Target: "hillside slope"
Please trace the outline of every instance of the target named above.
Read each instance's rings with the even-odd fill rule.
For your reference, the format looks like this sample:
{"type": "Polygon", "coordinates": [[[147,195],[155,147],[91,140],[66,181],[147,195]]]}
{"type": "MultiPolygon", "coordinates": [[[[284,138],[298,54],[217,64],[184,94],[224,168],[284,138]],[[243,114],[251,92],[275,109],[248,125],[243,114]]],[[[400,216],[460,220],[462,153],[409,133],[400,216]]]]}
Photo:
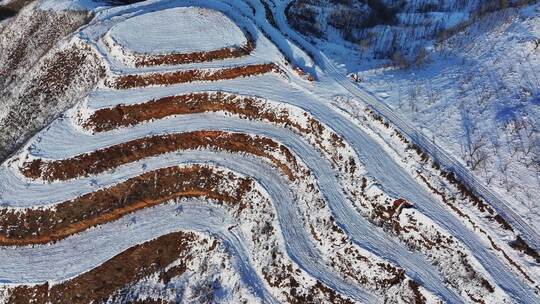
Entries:
{"type": "MultiPolygon", "coordinates": [[[[371,24],[341,25],[339,29],[332,26],[332,16],[348,13],[341,2],[323,1],[317,17],[325,27],[313,42],[333,60],[343,65],[344,73],[354,73],[361,82],[360,86],[374,94],[422,132],[429,139],[457,158],[490,188],[508,201],[513,209],[532,225],[540,221],[536,197],[540,196],[540,148],[538,98],[540,55],[538,18],[539,6],[532,1],[460,1],[405,1],[400,7],[391,7],[392,25],[385,24],[381,21],[371,24]],[[357,33],[350,38],[347,30],[357,33]]],[[[293,1],[288,9],[292,21],[296,15],[319,5],[317,1],[293,1]]],[[[304,23],[292,22],[293,26],[301,30],[304,23]]],[[[306,36],[313,37],[310,30],[303,30],[306,36]]]]}
{"type": "MultiPolygon", "coordinates": [[[[493,303],[537,303],[540,298],[540,258],[534,226],[520,225],[521,218],[506,212],[444,166],[388,117],[363,103],[364,91],[345,78],[339,70],[286,22],[287,1],[138,1],[132,4],[87,1],[45,0],[32,4],[4,24],[13,36],[40,15],[59,27],[57,16],[66,14],[74,18],[70,29],[55,32],[49,50],[36,57],[29,51],[9,70],[13,83],[6,79],[3,117],[9,118],[18,133],[7,133],[24,144],[0,164],[0,303],[493,303]]],[[[9,65],[21,45],[53,34],[44,29],[23,31],[20,40],[5,39],[9,51],[4,62],[9,65]]],[[[16,146],[8,141],[0,146],[7,151],[16,146]]]]}
{"type": "Polygon", "coordinates": [[[70,36],[79,27],[91,20],[91,12],[70,10],[44,11],[37,8],[38,2],[27,4],[16,16],[4,21],[0,28],[0,108],[0,159],[4,159],[21,145],[30,136],[50,122],[88,92],[103,75],[104,69],[91,49],[79,43],[70,40],[70,36]]]}

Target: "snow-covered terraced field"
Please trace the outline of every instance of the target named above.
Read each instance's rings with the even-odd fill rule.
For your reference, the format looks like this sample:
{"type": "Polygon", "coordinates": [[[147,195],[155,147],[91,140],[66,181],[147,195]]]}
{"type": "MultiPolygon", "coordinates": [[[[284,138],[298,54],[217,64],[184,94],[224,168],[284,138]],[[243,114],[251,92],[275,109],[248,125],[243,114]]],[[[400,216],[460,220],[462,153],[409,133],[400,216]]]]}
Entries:
{"type": "MultiPolygon", "coordinates": [[[[377,120],[362,122],[333,102],[335,96],[350,94],[333,75],[327,75],[294,41],[279,11],[287,2],[270,5],[257,1],[167,1],[156,0],[109,8],[95,8],[94,20],[74,33],[74,38],[96,50],[107,67],[107,77],[86,97],[28,141],[25,146],[0,166],[0,302],[109,303],[212,303],[539,303],[539,263],[509,244],[519,235],[512,229],[496,229],[468,203],[473,199],[444,180],[440,171],[423,178],[411,170],[410,162],[422,162],[412,157],[402,161],[398,144],[377,133],[377,120]],[[307,72],[317,74],[318,81],[308,80],[307,72]]],[[[69,2],[44,0],[44,7],[59,9],[69,2]]]]}
{"type": "Polygon", "coordinates": [[[228,47],[238,47],[246,44],[247,40],[241,29],[233,22],[223,14],[218,11],[194,7],[181,7],[144,14],[130,18],[112,27],[110,31],[110,38],[131,52],[142,54],[157,54],[206,52],[228,47]]]}

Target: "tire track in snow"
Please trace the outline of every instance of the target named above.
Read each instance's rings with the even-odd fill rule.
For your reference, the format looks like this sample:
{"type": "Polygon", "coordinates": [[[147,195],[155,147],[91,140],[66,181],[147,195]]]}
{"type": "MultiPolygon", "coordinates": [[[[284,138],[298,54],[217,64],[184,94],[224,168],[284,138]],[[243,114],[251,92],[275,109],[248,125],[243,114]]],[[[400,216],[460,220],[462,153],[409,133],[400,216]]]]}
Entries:
{"type": "Polygon", "coordinates": [[[377,255],[385,258],[405,269],[408,275],[418,281],[431,291],[441,295],[443,299],[456,303],[461,301],[453,292],[446,288],[436,269],[427,261],[423,254],[410,252],[408,248],[401,243],[387,236],[380,228],[376,227],[356,212],[341,190],[340,184],[336,177],[328,172],[333,172],[329,161],[321,157],[317,150],[291,131],[265,123],[239,120],[210,113],[183,115],[123,129],[95,134],[82,134],[71,124],[71,120],[60,120],[53,124],[44,134],[40,142],[36,144],[36,150],[44,152],[35,154],[47,158],[59,159],[113,145],[121,141],[126,141],[151,135],[200,130],[219,130],[253,134],[272,138],[277,140],[286,146],[303,160],[315,176],[322,194],[329,205],[337,222],[357,245],[377,255]],[[74,142],[69,139],[77,136],[80,141],[74,142]]]}
{"type": "MultiPolygon", "coordinates": [[[[361,301],[372,303],[376,302],[372,295],[348,282],[337,275],[327,266],[320,262],[322,258],[302,224],[301,216],[295,206],[295,197],[288,184],[288,180],[276,169],[252,157],[223,153],[204,151],[183,151],[178,153],[149,158],[144,160],[146,170],[151,170],[183,163],[195,163],[212,164],[231,169],[253,178],[267,191],[276,209],[287,252],[294,262],[315,278],[339,292],[361,301]]],[[[43,194],[59,191],[64,188],[75,188],[79,185],[89,184],[89,180],[94,179],[101,185],[105,185],[106,181],[117,181],[141,174],[140,163],[133,163],[124,166],[120,166],[114,174],[102,174],[89,178],[78,179],[60,183],[46,184],[53,189],[45,190],[43,194]]],[[[78,236],[74,236],[58,243],[68,242],[78,236]]],[[[16,263],[16,256],[11,262],[16,263]]],[[[79,235],[87,234],[83,232],[79,235]]]]}
{"type": "MultiPolygon", "coordinates": [[[[364,229],[365,231],[366,227],[362,226],[366,223],[362,223],[362,221],[358,222],[357,215],[349,209],[347,209],[349,214],[340,214],[344,212],[346,210],[342,210],[343,212],[336,212],[338,213],[341,220],[346,222],[343,224],[342,222],[343,227],[347,227],[354,232],[355,231],[361,231],[357,233],[359,233],[364,229]]],[[[361,144],[368,143],[369,145],[369,137],[366,135],[367,138],[365,138],[361,140],[356,144],[358,145],[353,144],[349,139],[354,139],[354,136],[350,135],[349,134],[349,138],[346,137],[347,141],[356,149],[354,150],[362,149],[361,144]]],[[[306,107],[305,109],[312,113],[311,108],[313,106],[313,102],[315,98],[309,98],[305,100],[307,100],[311,101],[311,103],[307,102],[308,103],[301,103],[302,107],[306,107]]],[[[335,115],[337,115],[337,114],[328,109],[324,107],[316,111],[322,111],[329,110],[327,118],[329,117],[332,121],[335,117],[340,117],[335,115]]],[[[369,164],[373,167],[378,168],[384,168],[385,165],[383,160],[381,163],[381,159],[375,159],[376,163],[373,164],[369,164]]],[[[373,250],[375,250],[379,249],[380,252],[383,252],[382,255],[384,258],[384,252],[387,251],[393,250],[392,246],[389,248],[382,249],[378,248],[373,248],[373,250]]],[[[413,187],[409,190],[414,192],[414,188],[418,189],[420,185],[414,184],[414,180],[412,184],[407,184],[408,187],[413,187]]],[[[391,190],[395,190],[395,189],[399,190],[396,195],[401,196],[403,196],[399,191],[403,190],[398,187],[399,188],[392,188],[396,186],[391,184],[391,190]]],[[[375,175],[382,174],[384,177],[384,174],[388,175],[390,171],[386,171],[386,173],[383,169],[381,172],[375,171],[375,175]]],[[[341,129],[340,131],[345,133],[350,132],[358,132],[358,130],[341,129]]],[[[319,183],[323,182],[322,184],[326,185],[326,181],[322,178],[325,176],[317,176],[317,173],[316,175],[319,179],[319,183]]],[[[455,295],[450,294],[446,295],[448,300],[449,299],[459,301],[459,299],[454,299],[455,295]]],[[[338,184],[334,181],[330,182],[328,182],[329,187],[333,186],[334,188],[338,184]]],[[[339,199],[339,195],[338,193],[336,197],[332,194],[328,196],[333,199],[339,199]]],[[[384,180],[386,184],[395,182],[397,181],[395,180],[384,180]]],[[[322,171],[318,173],[320,174],[324,174],[325,172],[328,176],[328,172],[334,172],[331,170],[329,171],[322,171]]],[[[334,207],[338,207],[338,211],[339,211],[340,207],[344,207],[338,204],[336,205],[338,206],[334,206],[332,210],[334,211],[334,207]]],[[[315,156],[314,161],[320,160],[320,156],[315,156]]],[[[441,282],[440,286],[436,286],[434,287],[438,289],[435,291],[441,291],[436,287],[445,286],[441,282]]],[[[246,82],[242,81],[237,83],[242,83],[242,86],[246,86],[246,82]]],[[[329,121],[324,120],[320,120],[323,122],[330,125],[329,121]]],[[[290,96],[285,97],[281,94],[280,98],[284,98],[288,99],[289,97],[290,96]]],[[[265,84],[265,88],[268,89],[270,88],[268,84],[265,84]]],[[[317,108],[318,107],[319,107],[318,103],[320,102],[316,101],[315,103],[317,108]]],[[[369,158],[365,157],[362,159],[362,157],[360,158],[363,160],[368,160],[369,158]]],[[[37,151],[36,154],[40,154],[44,151],[37,151]]],[[[253,88],[249,87],[249,88],[244,87],[244,89],[252,90],[251,89],[253,88]]],[[[237,126],[230,126],[232,129],[237,128],[237,126]]],[[[356,235],[361,239],[365,236],[360,235],[360,236],[356,235]]],[[[335,123],[341,123],[344,121],[340,121],[339,120],[335,123]]],[[[368,171],[373,174],[372,172],[373,171],[368,168],[368,171]]],[[[414,267],[418,267],[418,265],[413,265],[413,270],[415,268],[414,267]]],[[[455,231],[451,230],[449,230],[455,235],[455,231]]],[[[326,116],[320,113],[318,114],[323,116],[320,117],[326,116]]],[[[401,176],[396,180],[400,181],[401,176]]],[[[276,88],[276,87],[271,88],[275,91],[276,88]]],[[[313,170],[312,166],[307,165],[312,169],[313,170]]],[[[287,94],[290,92],[285,92],[283,93],[287,94]]],[[[166,4],[170,1],[165,1],[166,4]]],[[[165,88],[160,88],[161,91],[165,88]]],[[[332,124],[331,127],[334,127],[334,124],[332,124]]],[[[322,192],[326,195],[327,195],[326,192],[322,192]]],[[[450,224],[455,226],[455,223],[450,224]]],[[[432,288],[435,285],[431,284],[432,288]]],[[[286,85],[283,83],[281,83],[281,85],[286,85]]],[[[190,85],[186,87],[193,87],[190,85]]],[[[32,188],[33,185],[28,186],[32,188]]],[[[425,208],[432,208],[429,206],[425,208]]],[[[387,189],[386,188],[387,184],[385,187],[385,191],[387,189]]],[[[346,228],[345,231],[349,232],[346,228]]],[[[265,97],[267,96],[265,95],[261,95],[265,97]]],[[[120,134],[123,131],[119,131],[120,134]]],[[[371,144],[375,144],[373,142],[373,140],[371,144]]],[[[359,150],[355,152],[359,153],[359,150]]],[[[334,203],[329,204],[332,206],[333,204],[334,203]]],[[[444,227],[446,226],[442,225],[440,226],[444,227]]],[[[381,237],[385,238],[385,235],[381,237]]],[[[241,90],[240,86],[238,89],[241,90]]],[[[297,154],[300,155],[304,155],[302,154],[297,154]]],[[[367,168],[367,164],[365,163],[367,168]]],[[[427,287],[425,284],[423,285],[427,287]]],[[[296,97],[296,94],[292,94],[295,95],[296,97]]],[[[299,96],[302,94],[298,95],[299,96]]],[[[368,152],[363,152],[366,153],[368,152]]],[[[383,159],[384,161],[384,156],[383,159]]]]}
{"type": "MultiPolygon", "coordinates": [[[[352,95],[362,100],[374,108],[376,112],[386,119],[415,142],[419,144],[434,158],[453,171],[470,185],[500,214],[511,221],[512,225],[524,233],[523,237],[536,248],[540,248],[540,234],[526,223],[509,207],[507,203],[487,188],[459,162],[449,155],[441,148],[430,142],[424,135],[398,116],[385,104],[346,78],[326,55],[297,33],[290,28],[284,14],[284,9],[292,0],[277,1],[277,8],[275,14],[280,31],[291,37],[314,57],[317,64],[321,70],[322,81],[328,82],[330,86],[336,84],[352,95]]],[[[386,171],[390,172],[399,172],[399,178],[390,175],[387,184],[391,184],[391,187],[386,186],[384,190],[396,193],[412,201],[420,202],[418,208],[440,225],[450,231],[468,247],[496,281],[499,286],[519,302],[535,303],[540,300],[540,296],[536,294],[515,276],[500,270],[507,268],[488,250],[475,241],[475,237],[466,231],[464,227],[457,222],[454,216],[442,214],[443,218],[439,218],[437,209],[429,210],[433,204],[428,204],[433,200],[433,196],[423,191],[414,194],[414,187],[398,187],[397,180],[405,181],[404,185],[413,186],[416,182],[402,169],[398,171],[386,171]]],[[[380,165],[396,163],[383,151],[378,151],[386,155],[384,162],[379,161],[380,165]]],[[[369,172],[374,172],[369,168],[373,163],[369,162],[365,162],[369,172]]],[[[383,172],[378,172],[376,176],[383,176],[383,172]]],[[[415,189],[423,189],[418,184],[415,189]]],[[[347,140],[352,146],[351,140],[347,140]]],[[[308,57],[305,53],[304,57],[308,57]]],[[[400,167],[396,165],[392,167],[400,167]]]]}
{"type": "MultiPolygon", "coordinates": [[[[390,157],[378,143],[356,126],[351,125],[346,118],[337,113],[332,108],[308,93],[304,92],[303,88],[295,89],[291,88],[283,92],[276,92],[275,88],[285,86],[290,84],[277,77],[261,76],[239,80],[225,80],[214,84],[200,83],[193,83],[165,88],[158,88],[138,89],[118,92],[104,91],[89,101],[89,105],[104,106],[101,102],[107,98],[111,100],[126,100],[126,96],[134,96],[134,100],[155,98],[167,94],[220,89],[235,94],[259,96],[275,101],[293,105],[303,109],[341,135],[353,148],[370,175],[379,182],[387,193],[397,197],[403,197],[408,200],[416,203],[418,209],[433,220],[439,225],[449,231],[471,250],[474,255],[493,277],[498,285],[515,298],[528,299],[533,304],[536,300],[537,296],[513,273],[498,271],[507,268],[492,251],[485,247],[483,242],[446,209],[430,194],[421,187],[411,176],[390,157]]],[[[57,146],[53,142],[79,135],[74,129],[72,135],[58,135],[47,148],[39,149],[51,153],[57,146]]],[[[37,155],[55,158],[55,154],[45,154],[37,153],[37,155]]],[[[410,275],[420,282],[424,283],[420,278],[410,275]]],[[[252,132],[259,129],[254,124],[252,132]]],[[[83,153],[84,149],[71,154],[83,153]]],[[[294,151],[303,158],[302,152],[294,151]]],[[[203,121],[211,118],[200,117],[203,121]]],[[[58,158],[63,158],[62,154],[58,154],[58,158]]],[[[198,124],[192,120],[191,124],[198,124]]],[[[187,122],[177,121],[182,124],[187,122]]]]}
{"type": "Polygon", "coordinates": [[[216,206],[210,206],[200,201],[192,200],[180,204],[167,204],[144,210],[111,223],[106,224],[53,244],[35,246],[13,247],[0,247],[0,256],[2,262],[0,266],[0,282],[10,284],[27,283],[41,283],[45,281],[59,282],[74,277],[99,265],[131,247],[165,234],[182,230],[193,230],[217,237],[223,242],[233,259],[235,267],[240,274],[245,284],[249,286],[258,297],[269,303],[278,303],[269,293],[258,275],[250,263],[249,255],[243,245],[242,237],[231,231],[227,230],[225,226],[235,224],[223,208],[216,206]]]}

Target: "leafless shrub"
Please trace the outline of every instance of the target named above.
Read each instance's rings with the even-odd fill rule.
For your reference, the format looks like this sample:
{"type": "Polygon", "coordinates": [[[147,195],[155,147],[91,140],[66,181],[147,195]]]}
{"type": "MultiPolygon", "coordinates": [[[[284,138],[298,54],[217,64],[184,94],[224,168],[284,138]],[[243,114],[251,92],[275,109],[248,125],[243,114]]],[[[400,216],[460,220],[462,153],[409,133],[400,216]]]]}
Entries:
{"type": "Polygon", "coordinates": [[[414,57],[413,64],[416,66],[422,66],[428,63],[430,58],[429,59],[429,54],[425,47],[421,47],[416,50],[416,53],[414,57]]]}
{"type": "Polygon", "coordinates": [[[392,66],[394,66],[396,68],[407,68],[411,65],[409,61],[404,54],[400,51],[395,51],[391,56],[391,60],[392,66]]]}

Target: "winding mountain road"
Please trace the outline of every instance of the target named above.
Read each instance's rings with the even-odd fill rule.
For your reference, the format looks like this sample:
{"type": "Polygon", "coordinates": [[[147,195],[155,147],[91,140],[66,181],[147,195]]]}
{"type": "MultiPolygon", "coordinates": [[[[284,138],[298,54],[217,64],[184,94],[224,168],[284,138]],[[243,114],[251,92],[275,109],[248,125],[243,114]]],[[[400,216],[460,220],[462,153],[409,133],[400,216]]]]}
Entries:
{"type": "Polygon", "coordinates": [[[278,21],[277,24],[284,35],[291,38],[305,49],[324,73],[320,74],[321,78],[327,81],[332,81],[338,84],[353,96],[370,106],[376,113],[383,117],[403,134],[409,138],[444,168],[452,172],[478,195],[486,201],[504,218],[509,221],[511,225],[521,232],[521,236],[536,250],[540,250],[540,232],[522,219],[512,208],[508,203],[476,177],[464,164],[428,138],[419,130],[397,114],[383,101],[379,99],[356,83],[350,80],[343,71],[338,68],[326,55],[289,26],[284,13],[286,7],[292,0],[276,1],[278,5],[274,14],[278,21]]]}

